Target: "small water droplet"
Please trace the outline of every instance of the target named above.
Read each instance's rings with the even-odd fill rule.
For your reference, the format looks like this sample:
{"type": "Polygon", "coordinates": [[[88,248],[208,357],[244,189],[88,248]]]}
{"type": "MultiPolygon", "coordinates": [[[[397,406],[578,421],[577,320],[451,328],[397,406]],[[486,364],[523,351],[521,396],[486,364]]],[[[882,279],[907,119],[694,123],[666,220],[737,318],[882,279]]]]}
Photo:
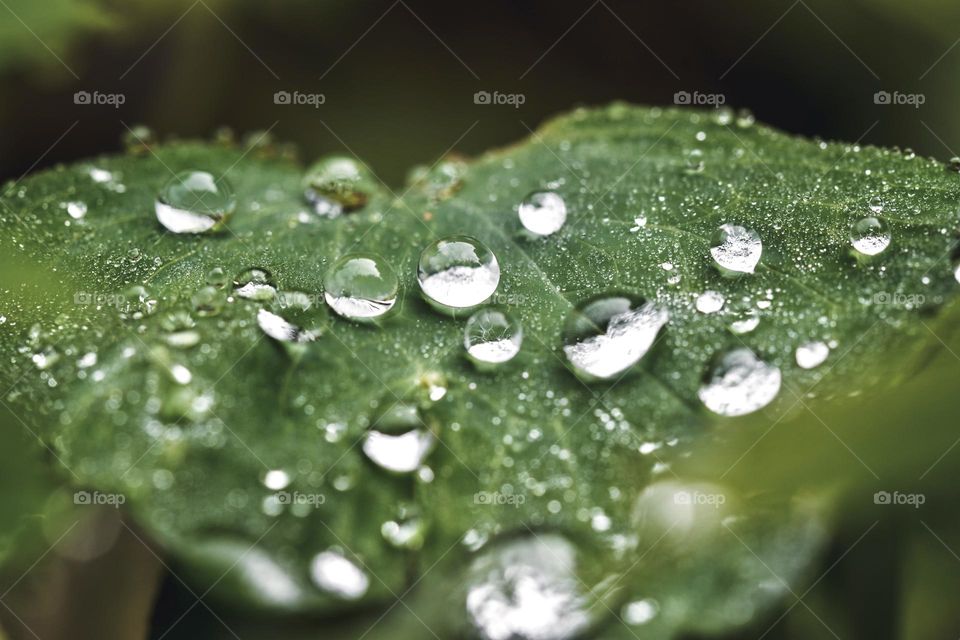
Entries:
{"type": "Polygon", "coordinates": [[[266,472],[263,477],[262,481],[265,487],[271,490],[278,491],[285,489],[290,483],[292,479],[288,473],[281,469],[273,469],[266,472]]]}
{"type": "Polygon", "coordinates": [[[825,343],[821,341],[814,341],[805,343],[797,347],[795,354],[797,365],[804,369],[812,369],[818,366],[824,362],[830,353],[830,347],[825,343]]]}
{"type": "Polygon", "coordinates": [[[656,601],[651,599],[644,599],[631,602],[625,605],[622,610],[621,617],[625,623],[632,626],[636,626],[645,624],[652,620],[658,613],[659,607],[656,601]]]}
{"type": "Polygon", "coordinates": [[[500,267],[497,259],[491,250],[478,240],[467,236],[454,236],[433,242],[425,248],[421,254],[418,267],[418,283],[427,301],[440,310],[448,312],[473,308],[485,302],[495,293],[500,280],[500,267]]]}
{"type": "Polygon", "coordinates": [[[422,547],[426,530],[425,522],[422,518],[413,516],[408,518],[388,521],[381,524],[381,534],[388,543],[396,548],[412,550],[417,550],[422,547]]]}
{"type": "Polygon", "coordinates": [[[68,214],[71,218],[78,220],[84,218],[88,210],[86,203],[79,201],[73,201],[66,203],[65,207],[68,214]]]}
{"type": "Polygon", "coordinates": [[[186,171],[178,174],[169,180],[157,196],[155,205],[156,217],[165,228],[174,233],[202,233],[216,230],[222,227],[233,213],[236,206],[236,199],[232,188],[225,178],[218,179],[208,172],[200,171],[186,171]]]}
{"type": "Polygon", "coordinates": [[[136,285],[131,287],[125,292],[124,297],[125,302],[121,310],[121,318],[139,320],[144,317],[152,314],[156,311],[158,302],[154,296],[144,286],[136,285]]]}
{"type": "Polygon", "coordinates": [[[781,382],[781,372],[776,366],[768,364],[758,358],[749,348],[738,348],[724,354],[716,359],[698,393],[699,398],[708,409],[722,416],[739,416],[751,413],[768,405],[778,394],[781,382]]]}
{"type": "Polygon", "coordinates": [[[465,325],[464,342],[467,353],[471,360],[480,367],[499,364],[509,361],[519,353],[523,337],[522,325],[510,315],[503,311],[495,309],[483,309],[470,317],[465,325]]]}
{"type": "Polygon", "coordinates": [[[451,156],[444,159],[431,168],[424,166],[415,168],[408,177],[408,183],[417,186],[430,198],[435,201],[442,201],[450,198],[462,187],[464,178],[467,171],[467,164],[463,159],[456,156],[451,156]]]}
{"type": "Polygon", "coordinates": [[[352,158],[341,156],[334,156],[319,160],[308,169],[303,179],[304,196],[318,214],[327,217],[337,217],[339,211],[332,215],[331,202],[346,211],[356,210],[364,206],[376,188],[376,179],[370,170],[362,163],[352,158]]]}
{"type": "Polygon", "coordinates": [[[634,301],[625,296],[602,296],[588,301],[574,309],[566,321],[564,333],[564,352],[577,374],[587,380],[610,379],[624,372],[638,362],[647,352],[654,342],[661,329],[669,320],[668,312],[655,306],[652,302],[634,301]]]}
{"type": "Polygon", "coordinates": [[[196,346],[200,340],[200,335],[195,329],[195,323],[192,317],[186,311],[174,311],[163,316],[160,320],[160,327],[165,332],[163,339],[171,347],[184,349],[196,346]]]}
{"type": "Polygon", "coordinates": [[[761,258],[762,250],[762,242],[759,234],[755,231],[742,226],[727,224],[722,224],[714,236],[711,246],[710,252],[719,271],[725,275],[734,275],[754,273],[755,268],[761,258]]]}
{"type": "Polygon", "coordinates": [[[263,332],[270,337],[281,342],[302,344],[314,341],[323,333],[324,316],[312,297],[305,293],[294,291],[284,291],[278,293],[267,309],[258,309],[257,322],[263,332]]]}
{"type": "Polygon", "coordinates": [[[192,296],[191,301],[198,316],[206,317],[216,315],[220,313],[225,303],[225,298],[222,292],[215,287],[211,286],[205,286],[200,289],[192,296]]]}
{"type": "Polygon", "coordinates": [[[562,197],[553,191],[537,191],[528,195],[520,204],[518,208],[518,214],[523,227],[532,234],[538,236],[548,236],[560,230],[566,221],[567,215],[567,207],[562,197]]]}
{"type": "Polygon", "coordinates": [[[276,295],[277,291],[270,274],[267,270],[255,267],[243,271],[234,278],[234,291],[236,295],[244,299],[262,301],[272,300],[276,295]]]}
{"type": "Polygon", "coordinates": [[[324,591],[345,600],[356,600],[365,595],[369,587],[369,578],[361,567],[346,558],[339,552],[332,550],[327,550],[316,555],[311,559],[310,574],[314,584],[324,591]]]}
{"type": "Polygon", "coordinates": [[[126,130],[122,136],[122,141],[125,149],[128,153],[139,154],[146,153],[156,141],[156,137],[153,131],[148,127],[144,125],[134,125],[126,130]]]}
{"type": "Polygon", "coordinates": [[[696,301],[696,308],[700,313],[709,314],[715,313],[721,310],[725,303],[725,299],[723,295],[716,291],[708,290],[699,295],[696,301]]]}
{"type": "Polygon", "coordinates": [[[325,300],[332,310],[344,318],[359,321],[371,321],[381,317],[392,309],[398,299],[399,283],[397,276],[381,257],[365,253],[354,253],[343,256],[332,265],[324,278],[325,300]]]}
{"type": "Polygon", "coordinates": [[[208,272],[206,276],[206,284],[218,288],[223,288],[230,282],[229,278],[224,270],[219,267],[215,267],[208,272]]]}
{"type": "Polygon", "coordinates": [[[852,228],[850,238],[853,248],[859,253],[866,256],[874,256],[884,251],[889,245],[891,241],[891,235],[887,224],[882,218],[875,216],[869,216],[861,219],[854,224],[852,228]]]}

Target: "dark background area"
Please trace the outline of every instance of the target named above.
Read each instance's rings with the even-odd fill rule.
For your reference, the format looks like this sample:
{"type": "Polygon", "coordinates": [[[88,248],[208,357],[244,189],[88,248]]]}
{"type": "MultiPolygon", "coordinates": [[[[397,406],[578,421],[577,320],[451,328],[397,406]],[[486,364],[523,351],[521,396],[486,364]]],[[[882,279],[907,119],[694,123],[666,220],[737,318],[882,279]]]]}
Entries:
{"type": "MultiPolygon", "coordinates": [[[[152,3],[137,1],[97,6],[96,18],[47,25],[47,13],[13,15],[23,1],[0,8],[1,31],[20,45],[6,52],[0,77],[6,99],[0,109],[0,171],[6,177],[104,152],[118,151],[127,126],[146,124],[161,136],[206,137],[225,125],[241,133],[267,129],[278,140],[296,143],[305,160],[330,152],[352,152],[364,158],[391,185],[399,184],[410,165],[434,160],[452,147],[469,155],[517,141],[550,116],[578,105],[604,104],[617,99],[646,104],[671,104],[676,91],[722,94],[728,106],[752,109],[758,119],[793,133],[907,148],[946,160],[960,144],[955,108],[960,57],[960,6],[923,0],[908,6],[883,0],[734,2],[481,2],[312,2],[256,3],[243,0],[152,3]],[[273,93],[280,90],[323,93],[327,101],[319,107],[274,105],[273,93]],[[82,90],[124,94],[123,106],[74,105],[73,93],[82,90]],[[524,105],[474,105],[473,93],[480,90],[524,94],[524,105]],[[874,104],[875,91],[924,94],[923,106],[874,104]]],[[[52,5],[75,5],[67,0],[50,0],[52,5]]]]}

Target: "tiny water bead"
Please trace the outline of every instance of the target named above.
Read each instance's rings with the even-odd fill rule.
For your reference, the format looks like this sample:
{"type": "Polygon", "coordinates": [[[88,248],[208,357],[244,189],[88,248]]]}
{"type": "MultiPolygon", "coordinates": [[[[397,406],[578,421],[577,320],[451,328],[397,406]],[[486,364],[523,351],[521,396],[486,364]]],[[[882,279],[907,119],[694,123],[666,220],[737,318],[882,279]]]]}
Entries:
{"type": "Polygon", "coordinates": [[[862,255],[873,256],[882,252],[890,245],[891,235],[887,223],[881,218],[877,216],[867,216],[857,221],[852,227],[850,238],[853,248],[862,255]]]}
{"type": "Polygon", "coordinates": [[[798,366],[804,369],[812,369],[823,363],[829,355],[830,351],[830,347],[825,343],[821,341],[813,341],[802,344],[796,348],[795,357],[798,366]]]}
{"type": "Polygon", "coordinates": [[[240,272],[234,279],[234,292],[237,296],[248,300],[263,301],[272,300],[276,295],[277,291],[272,279],[270,272],[265,269],[253,267],[240,272]]]}
{"type": "Polygon", "coordinates": [[[418,283],[427,301],[443,311],[454,311],[473,308],[485,302],[495,293],[500,279],[500,268],[497,258],[489,248],[477,239],[467,236],[453,236],[432,242],[421,253],[418,268],[418,283]]]}
{"type": "Polygon", "coordinates": [[[325,299],[330,308],[339,315],[345,318],[357,321],[372,321],[383,316],[391,310],[397,301],[399,288],[398,278],[390,266],[380,257],[373,254],[361,253],[353,253],[340,257],[329,269],[324,279],[325,299]]]}
{"type": "Polygon", "coordinates": [[[216,230],[222,227],[233,213],[236,207],[236,198],[232,187],[225,178],[218,179],[208,172],[200,171],[190,171],[177,174],[167,182],[158,195],[155,204],[156,217],[165,228],[174,233],[202,233],[216,230]]]}
{"type": "Polygon", "coordinates": [[[706,291],[699,295],[696,301],[696,308],[700,313],[709,314],[715,313],[721,310],[725,303],[725,298],[721,293],[714,291],[706,291]]]}
{"type": "Polygon", "coordinates": [[[716,359],[698,392],[699,398],[709,410],[720,415],[729,417],[745,415],[761,409],[773,401],[779,391],[781,383],[781,372],[778,368],[759,359],[749,348],[738,348],[724,354],[716,359]]]}
{"type": "Polygon", "coordinates": [[[84,218],[88,210],[86,203],[79,201],[73,201],[65,203],[64,207],[71,218],[78,220],[84,218]]]}
{"type": "Polygon", "coordinates": [[[530,194],[521,202],[518,208],[518,214],[523,227],[532,234],[539,236],[548,236],[560,230],[566,221],[567,215],[566,205],[562,197],[551,191],[538,191],[530,194]]]}
{"type": "Polygon", "coordinates": [[[650,349],[661,329],[669,321],[669,313],[650,302],[636,301],[626,296],[602,296],[588,301],[574,309],[566,321],[563,351],[577,374],[588,381],[610,379],[624,372],[638,362],[650,349]]]}
{"type": "Polygon", "coordinates": [[[377,187],[376,179],[370,170],[362,163],[352,158],[343,156],[334,156],[319,160],[310,167],[304,176],[302,184],[304,196],[318,214],[327,217],[336,217],[341,211],[351,211],[363,207],[377,187]]]}
{"type": "Polygon", "coordinates": [[[345,600],[357,600],[365,595],[369,587],[369,579],[363,569],[337,551],[329,550],[320,553],[313,557],[310,564],[310,575],[312,580],[320,589],[330,594],[345,600]]]}
{"type": "Polygon", "coordinates": [[[755,231],[742,226],[728,224],[724,224],[719,227],[712,240],[710,252],[718,271],[726,275],[752,274],[760,260],[762,252],[762,242],[759,234],[755,231]]]}
{"type": "Polygon", "coordinates": [[[466,324],[464,334],[464,343],[468,356],[477,366],[496,365],[509,361],[520,352],[523,336],[521,323],[505,312],[497,309],[483,309],[470,317],[466,324]]]}

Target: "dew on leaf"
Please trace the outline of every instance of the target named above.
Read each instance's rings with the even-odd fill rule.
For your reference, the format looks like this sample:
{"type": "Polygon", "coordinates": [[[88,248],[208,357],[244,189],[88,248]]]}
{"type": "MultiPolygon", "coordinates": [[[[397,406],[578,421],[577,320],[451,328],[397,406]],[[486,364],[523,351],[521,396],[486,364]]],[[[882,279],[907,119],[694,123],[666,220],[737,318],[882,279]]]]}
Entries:
{"type": "Polygon", "coordinates": [[[802,344],[796,348],[795,357],[798,366],[804,369],[812,369],[823,363],[829,355],[830,351],[830,347],[825,343],[821,341],[813,341],[802,344]]]}
{"type": "Polygon", "coordinates": [[[79,201],[72,201],[65,203],[64,207],[71,218],[78,220],[84,218],[88,210],[86,203],[79,201]]]}
{"type": "Polygon", "coordinates": [[[342,317],[361,322],[374,320],[383,316],[391,310],[397,301],[399,288],[398,278],[390,266],[379,256],[366,253],[353,253],[340,257],[329,269],[324,279],[324,295],[326,302],[332,310],[342,317]]]}
{"type": "Polygon", "coordinates": [[[276,295],[277,291],[270,273],[264,269],[255,267],[244,270],[234,278],[234,293],[239,297],[250,300],[265,301],[273,299],[276,295]]]}
{"type": "Polygon", "coordinates": [[[213,286],[206,286],[199,289],[191,298],[191,302],[197,315],[204,317],[213,316],[219,314],[222,310],[225,303],[225,298],[222,292],[213,286]]]}
{"type": "Polygon", "coordinates": [[[525,197],[518,207],[518,215],[523,226],[527,231],[536,236],[547,236],[557,232],[563,227],[567,217],[567,207],[562,197],[553,191],[536,191],[525,197]]]}
{"type": "Polygon", "coordinates": [[[565,324],[563,351],[577,374],[587,380],[610,379],[624,372],[638,362],[650,349],[661,329],[669,321],[669,313],[651,302],[635,301],[628,297],[616,295],[608,296],[604,295],[590,300],[572,310],[565,324]]]}
{"type": "Polygon", "coordinates": [[[884,251],[890,245],[891,237],[888,225],[882,218],[875,216],[869,216],[856,221],[851,230],[850,240],[853,247],[857,252],[865,256],[874,256],[884,251]]]}
{"type": "Polygon", "coordinates": [[[709,314],[715,313],[721,310],[725,303],[725,299],[723,295],[716,291],[709,290],[704,292],[697,297],[696,304],[696,308],[700,313],[709,314]]]}
{"type": "Polygon", "coordinates": [[[473,362],[480,366],[501,364],[510,360],[520,352],[523,336],[522,326],[517,320],[507,313],[498,309],[483,309],[471,316],[465,325],[464,344],[468,355],[473,362]]]}
{"type": "Polygon", "coordinates": [[[194,234],[218,230],[226,223],[236,208],[236,198],[232,187],[225,178],[218,179],[210,173],[203,171],[186,171],[173,176],[160,191],[155,202],[155,210],[158,221],[171,232],[194,234]]]}
{"type": "Polygon", "coordinates": [[[332,595],[345,600],[357,600],[365,595],[369,587],[369,579],[362,568],[336,551],[328,550],[315,555],[310,562],[310,576],[315,585],[325,592],[332,595]]]}
{"type": "Polygon", "coordinates": [[[495,293],[500,280],[500,266],[494,253],[477,239],[467,236],[453,236],[433,242],[424,249],[420,256],[418,268],[418,283],[426,299],[438,309],[451,312],[473,308],[485,302],[495,293]]]}
{"type": "Polygon", "coordinates": [[[712,240],[710,252],[716,267],[724,275],[752,274],[761,257],[762,251],[762,242],[759,234],[755,231],[742,226],[728,224],[724,224],[719,227],[712,240]]]}
{"type": "Polygon", "coordinates": [[[304,198],[313,206],[316,213],[325,217],[336,217],[341,211],[351,211],[363,207],[376,189],[376,179],[370,170],[362,163],[352,158],[343,156],[334,156],[321,159],[308,168],[302,183],[304,198]]]}
{"type": "Polygon", "coordinates": [[[737,348],[716,358],[714,363],[707,373],[703,384],[698,391],[699,398],[709,410],[723,416],[739,416],[749,414],[766,406],[777,396],[781,383],[781,372],[778,368],[759,359],[749,348],[737,348]]]}

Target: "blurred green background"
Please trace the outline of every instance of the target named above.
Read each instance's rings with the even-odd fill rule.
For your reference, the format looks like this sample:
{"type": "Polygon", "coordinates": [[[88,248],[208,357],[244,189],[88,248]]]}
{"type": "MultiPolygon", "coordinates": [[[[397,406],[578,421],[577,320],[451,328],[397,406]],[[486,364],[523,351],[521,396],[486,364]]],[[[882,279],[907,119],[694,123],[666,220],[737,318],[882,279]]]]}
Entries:
{"type": "MultiPolygon", "coordinates": [[[[363,159],[392,187],[400,186],[409,168],[454,151],[470,155],[520,140],[548,117],[580,105],[600,105],[614,100],[671,105],[677,92],[722,95],[725,105],[753,110],[759,120],[797,134],[912,149],[944,160],[960,153],[960,4],[943,0],[795,0],[662,3],[609,0],[577,2],[488,0],[473,3],[292,0],[270,3],[241,0],[43,0],[0,0],[0,173],[6,179],[89,156],[120,151],[129,128],[147,124],[158,137],[211,137],[224,126],[241,135],[266,130],[277,141],[294,143],[305,161],[326,153],[352,153],[363,159]],[[277,91],[324,94],[321,106],[274,104],[277,91]],[[524,95],[521,106],[475,104],[477,91],[524,95]],[[76,92],[123,95],[122,106],[75,104],[76,92]],[[876,103],[876,92],[920,96],[921,105],[876,103]]],[[[845,556],[877,515],[863,512],[862,495],[876,488],[861,486],[854,505],[837,514],[838,534],[811,579],[845,559],[805,600],[846,638],[956,638],[960,633],[955,607],[960,581],[960,525],[950,509],[885,519],[856,555],[845,556]]],[[[185,615],[176,637],[221,637],[221,623],[172,579],[161,584],[157,610],[150,614],[159,562],[109,516],[89,529],[119,542],[80,577],[47,558],[45,575],[1,600],[55,637],[110,594],[136,592],[124,616],[113,616],[119,636],[135,637],[152,614],[156,630],[185,615]]],[[[888,475],[912,482],[952,441],[957,406],[941,404],[958,372],[958,362],[946,356],[913,391],[927,394],[924,414],[908,411],[877,437],[855,441],[857,450],[882,458],[909,436],[912,421],[941,424],[918,455],[887,462],[888,475]]],[[[0,464],[14,481],[0,484],[6,535],[15,529],[13,514],[30,511],[44,493],[33,449],[24,455],[8,433],[0,441],[0,464]]],[[[772,454],[793,449],[807,472],[845,483],[842,460],[802,459],[803,452],[819,456],[816,437],[801,443],[782,437],[765,445],[772,454]]],[[[765,638],[832,638],[805,608],[797,605],[765,638]]],[[[920,486],[936,504],[958,504],[952,478],[959,465],[948,455],[920,486]]],[[[776,613],[735,638],[759,637],[780,614],[776,613]]],[[[788,470],[765,469],[768,482],[790,485],[788,470]]],[[[285,631],[283,637],[335,637],[308,631],[285,631]]],[[[251,637],[277,637],[270,625],[251,631],[251,637]]],[[[0,612],[13,637],[19,637],[7,612],[0,612]]],[[[17,568],[4,584],[19,583],[17,568]]]]}

